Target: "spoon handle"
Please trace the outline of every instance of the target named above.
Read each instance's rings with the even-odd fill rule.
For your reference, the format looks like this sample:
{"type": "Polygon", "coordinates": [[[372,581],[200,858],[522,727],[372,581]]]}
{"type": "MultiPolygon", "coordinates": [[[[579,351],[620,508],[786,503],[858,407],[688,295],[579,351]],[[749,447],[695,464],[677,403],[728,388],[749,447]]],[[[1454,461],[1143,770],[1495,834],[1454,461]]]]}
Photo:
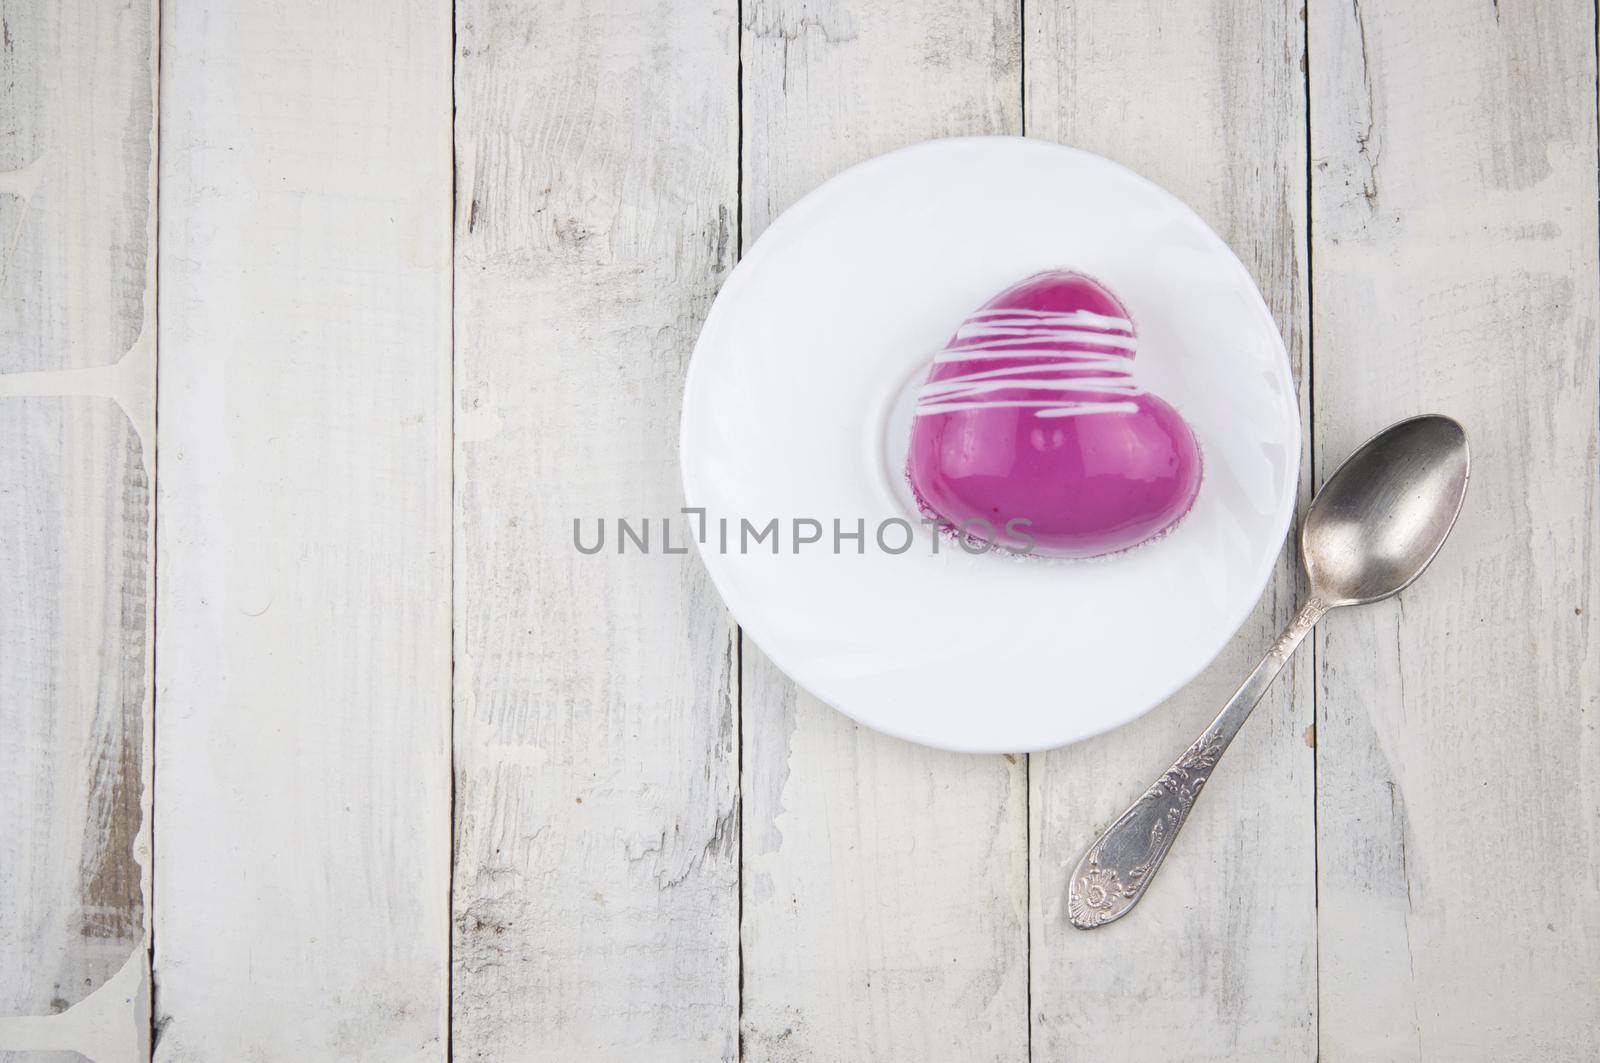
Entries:
{"type": "Polygon", "coordinates": [[[1068,914],[1072,925],[1089,930],[1116,920],[1132,909],[1144,895],[1216,764],[1243,723],[1307,633],[1330,607],[1314,596],[1306,601],[1255,669],[1203,733],[1140,798],[1131,805],[1091,846],[1073,871],[1068,894],[1068,914]]]}

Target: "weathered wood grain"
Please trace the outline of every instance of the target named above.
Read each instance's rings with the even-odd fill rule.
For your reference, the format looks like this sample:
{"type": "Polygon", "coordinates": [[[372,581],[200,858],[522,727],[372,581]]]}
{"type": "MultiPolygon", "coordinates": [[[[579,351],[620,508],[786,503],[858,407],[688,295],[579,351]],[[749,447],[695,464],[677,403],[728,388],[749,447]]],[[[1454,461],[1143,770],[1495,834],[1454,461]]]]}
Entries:
{"type": "Polygon", "coordinates": [[[451,83],[450,4],[438,1],[327,3],[293,0],[263,7],[210,1],[168,6],[162,26],[158,594],[156,831],[156,1058],[169,1061],[442,1061],[446,1053],[449,888],[451,83]]]}
{"type": "MultiPolygon", "coordinates": [[[[695,559],[664,553],[659,521],[682,506],[676,460],[678,406],[690,350],[716,287],[734,263],[737,168],[737,31],[734,7],[645,0],[524,4],[468,0],[457,3],[457,189],[456,816],[453,1042],[458,1059],[521,1061],[730,1061],[737,1055],[737,773],[734,627],[695,559]],[[652,553],[619,555],[614,520],[651,521],[652,553]],[[573,521],[582,520],[588,537],[603,518],[611,532],[603,552],[587,557],[574,548],[573,521]]],[[[680,524],[674,550],[688,543],[680,524]]]]}
{"type": "MultiPolygon", "coordinates": [[[[862,729],[798,689],[747,640],[744,645],[743,1043],[748,1060],[974,1061],[1027,1059],[1026,774],[1022,757],[970,757],[927,750],[862,729]]],[[[887,150],[940,135],[1018,132],[1020,124],[1017,5],[1010,3],[798,3],[791,0],[747,0],[743,8],[744,240],[746,247],[784,207],[846,166],[887,150]]]]}
{"type": "Polygon", "coordinates": [[[0,4],[0,364],[0,766],[0,1055],[25,1048],[37,1062],[76,1059],[75,1048],[105,1063],[146,1057],[149,1025],[147,938],[149,843],[146,788],[150,767],[152,473],[156,38],[154,4],[0,4]]]}
{"type": "MultiPolygon", "coordinates": [[[[1313,755],[1304,737],[1311,719],[1310,654],[1302,653],[1269,692],[1219,768],[1153,889],[1130,918],[1088,934],[1066,922],[1067,877],[1087,844],[1205,725],[1256,662],[1295,607],[1295,551],[1287,543],[1280,567],[1252,618],[1213,665],[1181,693],[1134,724],[1097,739],[1032,758],[1032,1028],[1035,1059],[1311,1060],[1316,1054],[1313,755]]],[[[1025,4],[1027,133],[1097,152],[1122,162],[1172,191],[1199,212],[1241,257],[1271,306],[1305,394],[1306,255],[1305,122],[1300,4],[1218,0],[1189,4],[1034,2],[1025,4]]]]}
{"type": "Polygon", "coordinates": [[[1397,600],[1329,616],[1319,630],[1318,760],[1322,1050],[1325,1061],[1592,1059],[1600,1042],[1600,672],[1597,497],[1597,259],[1594,13],[1590,3],[1431,4],[1312,4],[1311,32],[1317,467],[1321,477],[1374,430],[1405,415],[1440,410],[1463,421],[1473,450],[1472,479],[1462,520],[1429,573],[1397,600]]]}

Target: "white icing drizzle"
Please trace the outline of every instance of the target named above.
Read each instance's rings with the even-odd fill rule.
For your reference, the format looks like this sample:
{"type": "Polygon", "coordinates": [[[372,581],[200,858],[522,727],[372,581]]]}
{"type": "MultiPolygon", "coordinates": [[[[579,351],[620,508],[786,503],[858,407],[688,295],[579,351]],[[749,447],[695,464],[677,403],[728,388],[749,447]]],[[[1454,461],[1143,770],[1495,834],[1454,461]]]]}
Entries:
{"type": "MultiPolygon", "coordinates": [[[[1054,327],[1027,327],[1012,325],[991,325],[981,323],[977,325],[963,325],[956,335],[956,341],[974,339],[998,342],[1031,340],[1055,343],[1077,343],[1134,350],[1137,342],[1131,337],[1109,332],[1098,332],[1054,327]]],[[[992,343],[974,345],[981,348],[992,343]]]]}
{"type": "Polygon", "coordinates": [[[919,393],[919,399],[935,399],[944,400],[969,397],[996,391],[1033,390],[1109,393],[1136,395],[1143,392],[1129,377],[1084,377],[1065,379],[997,379],[963,383],[943,381],[927,385],[919,393]]]}
{"type": "MultiPolygon", "coordinates": [[[[1044,358],[1055,359],[1072,358],[1074,368],[1110,368],[1128,365],[1131,361],[1130,356],[1091,351],[1077,352],[1070,349],[1017,347],[996,350],[964,348],[948,349],[933,358],[934,364],[957,362],[993,360],[1010,360],[1018,358],[1044,358]]],[[[1035,370],[1043,368],[1034,365],[1035,370]]]]}
{"type": "Polygon", "coordinates": [[[997,308],[978,311],[969,316],[968,323],[1008,319],[1121,331],[1132,334],[1132,322],[1127,319],[1102,315],[1086,310],[1065,312],[1015,308],[997,308]]]}
{"type": "Polygon", "coordinates": [[[970,381],[985,380],[1028,373],[1067,371],[1082,371],[1088,369],[1103,369],[1099,376],[1130,378],[1132,374],[1128,367],[1128,358],[1115,357],[1107,360],[1117,365],[1086,365],[1080,360],[1058,360],[1053,363],[1034,363],[980,371],[944,378],[924,385],[923,392],[933,389],[970,381]]]}
{"type": "Polygon", "coordinates": [[[1137,411],[1137,406],[1126,399],[1143,394],[1133,375],[1133,353],[1137,346],[1130,321],[1083,310],[1064,312],[1002,308],[977,311],[958,329],[949,346],[933,358],[934,364],[1028,359],[1026,364],[976,371],[928,382],[919,390],[916,416],[996,408],[1026,408],[1038,417],[1050,418],[1137,411]],[[987,397],[996,392],[1022,392],[1024,397],[1001,399],[987,397]],[[1038,375],[1064,372],[1084,374],[1070,377],[1038,375]],[[1075,397],[1085,394],[1107,396],[1103,399],[1075,397]]]}
{"type": "Polygon", "coordinates": [[[917,415],[980,409],[1014,407],[1035,407],[1035,415],[1042,418],[1052,418],[1104,413],[1128,413],[1137,412],[1138,406],[1131,402],[1059,402],[1016,400],[999,400],[1001,401],[973,402],[968,401],[936,404],[918,408],[917,415]]]}

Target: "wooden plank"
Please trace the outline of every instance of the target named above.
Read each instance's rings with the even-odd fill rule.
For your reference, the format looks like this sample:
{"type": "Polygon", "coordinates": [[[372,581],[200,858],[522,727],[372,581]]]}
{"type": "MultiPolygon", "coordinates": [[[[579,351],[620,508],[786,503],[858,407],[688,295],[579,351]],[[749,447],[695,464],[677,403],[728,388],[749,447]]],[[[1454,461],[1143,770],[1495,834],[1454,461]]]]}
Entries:
{"type": "MultiPolygon", "coordinates": [[[[744,973],[742,1038],[748,1060],[1021,1060],[1027,1058],[1026,778],[1024,757],[965,757],[917,747],[864,730],[798,689],[747,639],[743,651],[744,973]]],[[[1016,132],[1020,128],[1017,6],[938,0],[914,6],[747,0],[743,10],[744,240],[746,247],[785,206],[846,166],[887,150],[940,135],[1016,132]]]]}
{"type": "Polygon", "coordinates": [[[152,520],[156,5],[0,3],[5,46],[0,56],[0,344],[0,734],[6,751],[0,771],[0,1056],[15,1049],[40,1062],[92,1057],[101,1063],[148,1058],[148,951],[152,520]]]}
{"type": "Polygon", "coordinates": [[[733,264],[737,144],[736,20],[730,6],[644,2],[516,4],[493,0],[458,3],[456,675],[457,834],[454,907],[454,1048],[458,1058],[481,1060],[731,1060],[737,1055],[737,849],[734,628],[695,559],[662,553],[658,520],[678,514],[677,413],[689,352],[717,285],[733,264]],[[653,552],[583,556],[573,546],[574,519],[587,529],[624,517],[652,522],[653,552]]]}
{"type": "Polygon", "coordinates": [[[214,1],[171,6],[163,22],[160,433],[156,848],[156,1057],[165,1060],[442,1060],[446,1054],[449,872],[451,6],[441,0],[328,4],[302,0],[262,7],[214,1]]]}
{"type": "MultiPolygon", "coordinates": [[[[1076,931],[1065,919],[1068,877],[1083,849],[1200,731],[1260,657],[1295,607],[1294,551],[1287,543],[1279,569],[1253,616],[1211,668],[1170,701],[1130,726],[1074,747],[1034,757],[1031,768],[1033,1043],[1037,1059],[1311,1060],[1316,1054],[1313,755],[1304,737],[1312,716],[1309,654],[1303,652],[1266,697],[1220,767],[1156,884],[1131,917],[1091,933],[1076,931]]],[[[1306,312],[1305,120],[1300,3],[1253,4],[1224,0],[1152,8],[1137,2],[1082,4],[1036,0],[1026,5],[1027,132],[1107,155],[1158,182],[1194,207],[1240,255],[1273,310],[1303,392],[1306,312]]]]}
{"type": "Polygon", "coordinates": [[[1318,743],[1322,1044],[1326,1061],[1588,1059],[1600,1042],[1600,785],[1600,645],[1593,617],[1600,610],[1596,326],[1597,320],[1595,30],[1590,3],[1460,5],[1443,1],[1402,5],[1312,4],[1311,27],[1317,466],[1322,476],[1371,432],[1404,415],[1437,410],[1460,418],[1473,448],[1472,481],[1462,519],[1432,569],[1397,600],[1328,617],[1321,630],[1318,743]]]}

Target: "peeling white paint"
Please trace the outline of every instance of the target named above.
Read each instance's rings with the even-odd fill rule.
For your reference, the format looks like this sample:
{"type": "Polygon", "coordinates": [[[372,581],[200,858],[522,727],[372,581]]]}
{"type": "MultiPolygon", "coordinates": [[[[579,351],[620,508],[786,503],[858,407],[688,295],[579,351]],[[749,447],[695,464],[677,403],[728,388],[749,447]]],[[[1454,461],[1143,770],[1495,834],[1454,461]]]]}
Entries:
{"type": "MultiPolygon", "coordinates": [[[[150,1052],[151,837],[155,415],[156,124],[158,7],[155,0],[25,5],[7,12],[8,137],[35,156],[20,168],[0,173],[0,205],[11,224],[0,235],[0,327],[7,339],[0,365],[53,367],[0,374],[0,399],[94,397],[115,401],[138,440],[142,477],[133,469],[126,432],[108,409],[46,410],[42,415],[65,426],[52,472],[70,512],[44,511],[26,530],[29,548],[42,538],[56,549],[55,564],[41,570],[8,567],[8,576],[23,580],[25,614],[37,605],[85,642],[61,641],[39,671],[19,676],[25,690],[56,683],[40,706],[70,738],[35,765],[45,783],[33,807],[49,810],[50,822],[0,825],[0,860],[23,859],[47,906],[80,903],[85,919],[116,919],[113,935],[61,941],[58,921],[24,944],[76,1003],[54,1014],[0,1017],[0,1053],[65,1050],[99,1063],[145,1061],[150,1052]],[[117,877],[110,903],[94,895],[101,866],[117,877]],[[137,786],[138,820],[127,807],[128,786],[137,786]],[[130,853],[139,880],[136,899],[128,883],[130,853]],[[82,896],[58,892],[77,875],[82,896]]],[[[0,458],[33,465],[37,484],[38,454],[6,454],[0,458]]],[[[0,702],[14,690],[0,681],[0,702]]]]}
{"type": "Polygon", "coordinates": [[[128,418],[141,443],[145,472],[153,480],[154,472],[155,406],[154,401],[156,364],[154,339],[149,328],[148,321],[133,347],[115,362],[103,365],[62,369],[0,373],[0,397],[65,397],[82,396],[108,398],[116,402],[128,418]]]}
{"type": "Polygon", "coordinates": [[[202,0],[163,10],[159,551],[160,773],[155,903],[158,1058],[168,1061],[385,1059],[386,1063],[437,1063],[444,1058],[448,1016],[450,815],[451,7],[440,0],[404,5],[293,1],[268,7],[202,0]]]}
{"type": "Polygon", "coordinates": [[[144,1063],[149,1053],[149,995],[148,934],[146,941],[133,951],[119,971],[82,1001],[54,1015],[0,1018],[0,1054],[9,1051],[76,1051],[94,1063],[144,1063]]]}

